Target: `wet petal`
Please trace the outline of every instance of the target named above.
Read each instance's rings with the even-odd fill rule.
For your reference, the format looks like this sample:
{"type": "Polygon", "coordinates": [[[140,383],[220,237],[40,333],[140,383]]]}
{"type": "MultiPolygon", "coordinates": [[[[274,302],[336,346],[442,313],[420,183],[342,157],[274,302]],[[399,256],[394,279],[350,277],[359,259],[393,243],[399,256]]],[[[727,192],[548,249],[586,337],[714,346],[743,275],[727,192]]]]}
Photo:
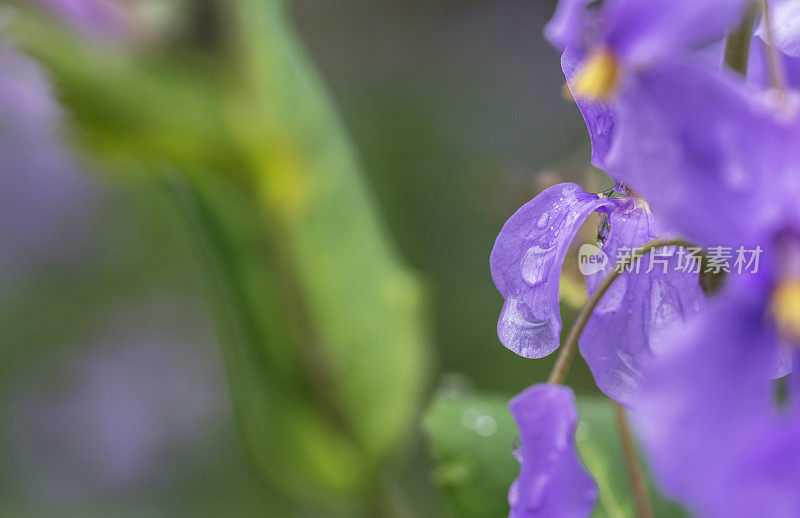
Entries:
{"type": "MultiPolygon", "coordinates": [[[[622,273],[604,296],[589,321],[580,340],[580,349],[595,378],[598,387],[611,398],[624,405],[631,405],[645,376],[645,368],[663,349],[665,340],[673,334],[684,318],[698,311],[703,304],[704,298],[697,274],[681,272],[681,262],[686,264],[688,260],[686,252],[675,247],[658,249],[638,262],[638,270],[622,273]]],[[[660,232],[652,214],[636,199],[629,199],[626,207],[622,206],[609,215],[607,221],[608,234],[602,249],[609,259],[604,269],[587,276],[587,287],[592,294],[602,280],[613,270],[618,260],[629,254],[631,249],[668,234],[660,232]]]]}
{"type": "Polygon", "coordinates": [[[574,437],[578,421],[578,415],[573,394],[569,388],[559,385],[539,384],[531,387],[511,400],[509,407],[520,429],[520,447],[518,454],[520,465],[520,474],[513,484],[509,493],[510,518],[541,518],[584,517],[590,514],[598,498],[598,491],[596,485],[581,463],[577,453],[574,437]]]}
{"type": "Polygon", "coordinates": [[[516,212],[506,223],[498,236],[490,257],[492,279],[505,300],[498,325],[498,338],[507,348],[524,357],[535,358],[548,355],[558,348],[561,325],[559,306],[559,284],[562,265],[570,244],[583,221],[594,211],[613,206],[614,202],[585,192],[579,185],[564,182],[546,189],[516,212]]]}

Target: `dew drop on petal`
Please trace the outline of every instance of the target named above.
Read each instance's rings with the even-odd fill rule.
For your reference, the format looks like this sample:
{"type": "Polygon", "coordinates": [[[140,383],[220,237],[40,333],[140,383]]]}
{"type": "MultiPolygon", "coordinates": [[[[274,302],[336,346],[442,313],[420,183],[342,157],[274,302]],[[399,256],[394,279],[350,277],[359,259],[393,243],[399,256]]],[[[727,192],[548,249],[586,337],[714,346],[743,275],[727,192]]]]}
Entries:
{"type": "Polygon", "coordinates": [[[538,219],[536,224],[537,228],[542,229],[544,229],[548,225],[550,221],[550,217],[549,213],[545,212],[538,219]]]}
{"type": "Polygon", "coordinates": [[[527,250],[521,264],[521,273],[524,280],[531,286],[535,286],[545,281],[554,260],[554,254],[551,253],[551,249],[544,249],[538,246],[533,246],[527,250]]]}

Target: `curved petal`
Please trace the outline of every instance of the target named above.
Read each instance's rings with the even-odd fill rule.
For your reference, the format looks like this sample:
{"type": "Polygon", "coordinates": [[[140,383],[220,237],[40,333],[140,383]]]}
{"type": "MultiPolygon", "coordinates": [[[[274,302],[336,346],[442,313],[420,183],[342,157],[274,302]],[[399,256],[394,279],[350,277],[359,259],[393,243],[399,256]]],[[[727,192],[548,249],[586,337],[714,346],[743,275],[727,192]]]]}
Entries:
{"type": "Polygon", "coordinates": [[[780,121],[765,100],[735,77],[703,67],[686,64],[663,64],[629,78],[618,105],[618,125],[613,147],[607,159],[609,166],[623,181],[645,197],[663,222],[693,240],[708,246],[757,245],[764,228],[775,225],[788,215],[780,209],[789,207],[796,219],[796,200],[800,193],[800,186],[795,173],[798,161],[797,122],[780,121]]]}
{"type": "MultiPolygon", "coordinates": [[[[770,20],[772,24],[774,42],[775,46],[785,54],[794,57],[800,57],[800,0],[770,0],[769,5],[770,20]]],[[[763,18],[754,34],[766,42],[767,41],[766,32],[765,21],[763,18]]]]}
{"type": "MultiPolygon", "coordinates": [[[[697,274],[690,269],[684,274],[680,265],[689,263],[687,251],[674,247],[657,250],[641,259],[636,268],[619,276],[594,311],[580,340],[580,350],[592,372],[598,387],[612,399],[629,407],[634,401],[646,367],[662,350],[666,340],[682,322],[684,318],[698,311],[703,304],[704,298],[697,274]]],[[[602,249],[609,259],[604,269],[586,277],[589,292],[593,293],[602,280],[614,269],[619,259],[629,254],[632,248],[640,246],[655,238],[666,236],[657,227],[652,214],[636,199],[629,199],[626,207],[620,207],[609,215],[607,221],[608,234],[602,249]]]]}
{"type": "Polygon", "coordinates": [[[535,358],[546,356],[558,348],[561,325],[559,306],[559,287],[561,268],[570,244],[583,221],[594,211],[613,206],[613,202],[585,192],[580,186],[572,183],[554,185],[545,190],[521,208],[506,222],[497,239],[490,257],[492,279],[505,300],[498,325],[498,338],[507,348],[524,357],[535,358]]]}
{"type": "Polygon", "coordinates": [[[680,57],[686,49],[697,48],[723,38],[738,22],[749,0],[610,0],[608,4],[606,21],[607,31],[606,40],[609,47],[615,50],[622,60],[629,64],[640,65],[651,63],[653,60],[671,56],[680,57]]]}
{"type": "Polygon", "coordinates": [[[520,448],[517,454],[520,464],[520,474],[509,490],[510,518],[541,518],[582,517],[589,516],[598,498],[597,486],[581,464],[575,445],[574,436],[578,421],[578,415],[572,390],[564,386],[548,384],[539,384],[531,387],[511,400],[509,407],[518,425],[520,432],[520,448]]]}
{"type": "MultiPolygon", "coordinates": [[[[606,169],[605,160],[610,149],[614,135],[615,115],[614,110],[608,102],[588,100],[584,97],[576,96],[573,91],[573,96],[586,124],[590,139],[592,152],[591,162],[596,168],[606,169]]],[[[583,58],[580,52],[569,48],[562,54],[561,63],[563,72],[568,86],[572,92],[571,80],[583,58]]]]}
{"type": "MultiPolygon", "coordinates": [[[[743,468],[753,462],[753,455],[769,454],[770,446],[757,439],[764,434],[763,423],[777,422],[770,376],[774,369],[776,338],[763,324],[763,305],[749,293],[729,294],[714,300],[707,310],[692,318],[684,332],[673,339],[669,350],[649,372],[634,413],[634,418],[658,479],[665,491],[711,516],[786,516],[785,511],[773,514],[772,509],[758,494],[770,488],[773,481],[759,478],[743,468]],[[755,505],[768,505],[758,513],[750,513],[755,505]]],[[[788,486],[796,497],[799,480],[795,479],[775,488],[786,490],[788,486]]]]}
{"type": "Polygon", "coordinates": [[[545,27],[545,35],[549,42],[559,49],[573,48],[578,49],[582,47],[587,32],[592,24],[593,17],[598,10],[589,8],[596,0],[561,0],[558,4],[552,18],[545,27]]]}

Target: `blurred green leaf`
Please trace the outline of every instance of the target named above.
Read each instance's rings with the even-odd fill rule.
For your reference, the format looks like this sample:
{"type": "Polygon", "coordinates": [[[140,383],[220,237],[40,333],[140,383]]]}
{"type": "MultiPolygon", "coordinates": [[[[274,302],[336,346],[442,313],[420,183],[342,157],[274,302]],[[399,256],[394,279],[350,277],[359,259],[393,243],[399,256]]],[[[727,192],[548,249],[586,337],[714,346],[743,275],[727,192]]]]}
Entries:
{"type": "Polygon", "coordinates": [[[26,17],[15,29],[26,49],[45,63],[78,130],[79,142],[95,156],[127,173],[166,178],[200,244],[213,286],[212,298],[231,389],[243,437],[268,480],[309,503],[332,506],[372,491],[382,466],[414,425],[429,368],[426,321],[422,313],[422,294],[415,277],[400,263],[364,183],[349,141],[325,92],[289,26],[282,2],[271,0],[244,0],[223,5],[226,40],[217,54],[137,53],[134,48],[115,51],[83,40],[47,20],[26,17]]]}
{"type": "MultiPolygon", "coordinates": [[[[445,394],[437,399],[428,410],[425,420],[425,429],[437,464],[435,480],[448,497],[455,515],[461,517],[502,517],[508,514],[507,491],[519,472],[519,466],[512,454],[512,446],[518,434],[516,425],[507,408],[508,399],[496,396],[445,394]]],[[[606,518],[633,518],[634,514],[619,443],[616,432],[611,401],[594,398],[579,398],[580,423],[576,433],[576,441],[582,460],[595,479],[600,489],[600,500],[592,516],[606,518]]],[[[685,516],[680,508],[658,497],[651,485],[654,509],[657,516],[685,516]]]]}
{"type": "Polygon", "coordinates": [[[436,399],[426,414],[424,427],[435,458],[438,464],[434,474],[435,481],[449,499],[455,516],[482,518],[508,516],[507,491],[520,470],[512,452],[513,445],[517,435],[517,427],[507,408],[507,398],[483,395],[467,396],[455,394],[445,394],[436,399]]]}

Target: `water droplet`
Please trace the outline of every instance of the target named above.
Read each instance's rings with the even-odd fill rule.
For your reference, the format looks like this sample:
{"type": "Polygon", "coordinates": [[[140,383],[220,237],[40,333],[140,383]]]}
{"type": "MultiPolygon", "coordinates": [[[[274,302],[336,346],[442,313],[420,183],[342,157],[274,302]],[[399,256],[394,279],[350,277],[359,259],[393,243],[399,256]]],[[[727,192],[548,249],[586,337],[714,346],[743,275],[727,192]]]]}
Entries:
{"type": "Polygon", "coordinates": [[[475,423],[475,428],[479,435],[486,437],[493,435],[497,429],[497,424],[496,420],[492,417],[487,415],[482,415],[478,417],[475,423]]]}
{"type": "Polygon", "coordinates": [[[535,286],[545,281],[554,261],[554,255],[551,248],[545,249],[538,246],[533,246],[526,251],[521,263],[521,273],[524,280],[531,286],[535,286]]]}
{"type": "Polygon", "coordinates": [[[546,212],[541,215],[537,221],[536,226],[541,229],[544,229],[548,224],[550,220],[550,214],[546,212]]]}
{"type": "Polygon", "coordinates": [[[523,462],[522,450],[521,449],[521,444],[519,436],[516,436],[512,444],[512,452],[517,461],[521,463],[523,462]]]}

